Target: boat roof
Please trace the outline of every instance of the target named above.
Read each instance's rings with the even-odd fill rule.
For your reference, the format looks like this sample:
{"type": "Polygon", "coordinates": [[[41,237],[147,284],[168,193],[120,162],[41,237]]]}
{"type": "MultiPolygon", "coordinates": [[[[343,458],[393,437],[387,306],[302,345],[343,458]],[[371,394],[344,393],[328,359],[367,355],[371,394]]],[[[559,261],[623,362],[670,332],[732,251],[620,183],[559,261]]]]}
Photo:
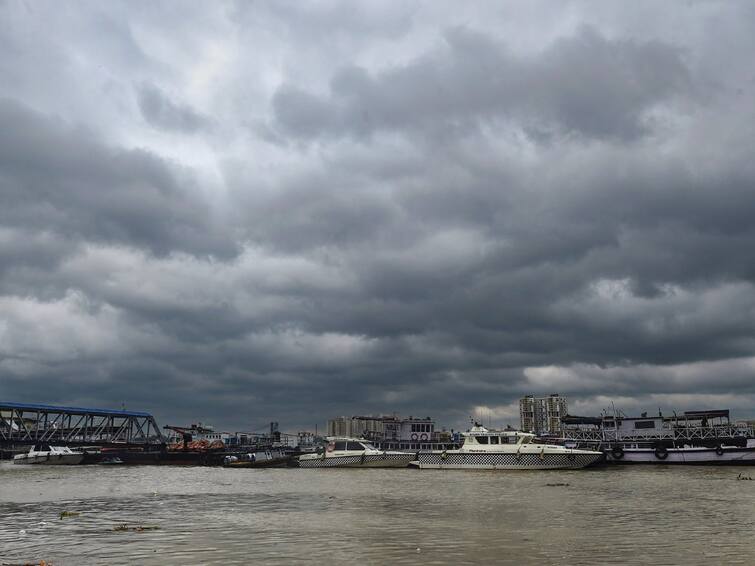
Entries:
{"type": "Polygon", "coordinates": [[[709,410],[705,411],[685,411],[683,415],[687,418],[718,418],[722,417],[729,418],[729,410],[709,410]]]}
{"type": "Polygon", "coordinates": [[[475,425],[467,431],[461,434],[464,435],[489,435],[502,436],[500,435],[509,436],[534,436],[534,434],[532,433],[514,430],[490,430],[483,426],[479,425],[475,425]]]}
{"type": "Polygon", "coordinates": [[[603,421],[607,420],[611,421],[615,419],[624,421],[647,420],[661,419],[668,420],[673,420],[676,418],[697,419],[708,418],[729,418],[730,410],[704,410],[702,411],[686,411],[681,415],[676,416],[668,415],[658,415],[638,416],[634,417],[607,415],[600,417],[590,417],[584,416],[566,415],[561,418],[561,422],[565,424],[587,424],[600,425],[603,421]]]}
{"type": "Polygon", "coordinates": [[[592,417],[571,415],[567,415],[561,417],[561,422],[565,424],[585,424],[600,425],[603,420],[601,417],[592,417]]]}

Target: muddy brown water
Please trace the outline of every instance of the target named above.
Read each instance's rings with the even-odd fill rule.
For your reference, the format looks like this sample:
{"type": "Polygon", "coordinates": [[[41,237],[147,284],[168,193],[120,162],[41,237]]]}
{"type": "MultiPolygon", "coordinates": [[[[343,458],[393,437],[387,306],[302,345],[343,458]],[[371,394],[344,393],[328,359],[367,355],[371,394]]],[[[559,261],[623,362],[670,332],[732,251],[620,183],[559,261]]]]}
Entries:
{"type": "Polygon", "coordinates": [[[191,467],[120,467],[116,466],[40,467],[1,463],[0,468],[0,564],[45,560],[57,566],[88,564],[199,564],[466,564],[755,564],[755,481],[736,480],[738,474],[755,476],[755,468],[684,467],[680,468],[632,467],[574,471],[461,471],[294,469],[231,469],[191,467]],[[64,510],[75,514],[61,519],[64,510]],[[139,526],[157,528],[139,531],[139,526]]]}

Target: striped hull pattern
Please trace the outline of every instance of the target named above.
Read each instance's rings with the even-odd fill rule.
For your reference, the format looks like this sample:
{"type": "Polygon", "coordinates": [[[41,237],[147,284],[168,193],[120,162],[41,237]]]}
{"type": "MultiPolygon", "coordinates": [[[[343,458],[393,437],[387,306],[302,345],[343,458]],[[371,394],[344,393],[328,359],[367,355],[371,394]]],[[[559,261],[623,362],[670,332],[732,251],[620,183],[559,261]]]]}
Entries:
{"type": "Polygon", "coordinates": [[[514,453],[457,453],[449,452],[444,455],[440,452],[433,452],[429,453],[419,453],[418,458],[420,469],[500,469],[504,470],[545,469],[577,469],[586,467],[597,463],[603,459],[603,454],[582,453],[568,454],[555,454],[523,453],[518,455],[514,453]]]}
{"type": "Polygon", "coordinates": [[[300,468],[326,468],[337,467],[360,468],[403,468],[416,459],[416,453],[385,453],[387,454],[363,455],[334,456],[323,458],[320,457],[312,459],[300,459],[298,464],[300,468]]]}

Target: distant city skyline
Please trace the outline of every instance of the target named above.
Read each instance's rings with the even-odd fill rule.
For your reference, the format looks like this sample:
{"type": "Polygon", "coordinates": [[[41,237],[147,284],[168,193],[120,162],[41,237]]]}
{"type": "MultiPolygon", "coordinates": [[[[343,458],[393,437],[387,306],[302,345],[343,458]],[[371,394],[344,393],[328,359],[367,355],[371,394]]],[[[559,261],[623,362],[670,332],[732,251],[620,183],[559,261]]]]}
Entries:
{"type": "Polygon", "coordinates": [[[755,58],[755,5],[744,2],[368,2],[315,2],[0,2],[0,391],[0,400],[149,411],[162,423],[204,422],[237,431],[277,421],[283,430],[313,429],[335,415],[395,411],[403,415],[429,415],[448,428],[465,428],[470,415],[485,414],[493,423],[518,425],[520,397],[560,392],[576,414],[595,415],[613,404],[626,412],[728,408],[740,418],[755,418],[755,58]]]}

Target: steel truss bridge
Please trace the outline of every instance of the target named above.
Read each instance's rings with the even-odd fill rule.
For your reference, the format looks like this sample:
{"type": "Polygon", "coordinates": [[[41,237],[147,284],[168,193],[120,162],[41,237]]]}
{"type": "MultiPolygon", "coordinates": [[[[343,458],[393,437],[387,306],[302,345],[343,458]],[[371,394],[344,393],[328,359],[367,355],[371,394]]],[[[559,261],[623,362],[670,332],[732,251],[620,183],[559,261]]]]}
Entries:
{"type": "Polygon", "coordinates": [[[12,403],[0,401],[0,445],[28,445],[42,442],[50,444],[62,444],[72,446],[96,445],[101,446],[152,446],[165,444],[165,440],[153,416],[147,412],[57,406],[34,404],[12,403]]]}

